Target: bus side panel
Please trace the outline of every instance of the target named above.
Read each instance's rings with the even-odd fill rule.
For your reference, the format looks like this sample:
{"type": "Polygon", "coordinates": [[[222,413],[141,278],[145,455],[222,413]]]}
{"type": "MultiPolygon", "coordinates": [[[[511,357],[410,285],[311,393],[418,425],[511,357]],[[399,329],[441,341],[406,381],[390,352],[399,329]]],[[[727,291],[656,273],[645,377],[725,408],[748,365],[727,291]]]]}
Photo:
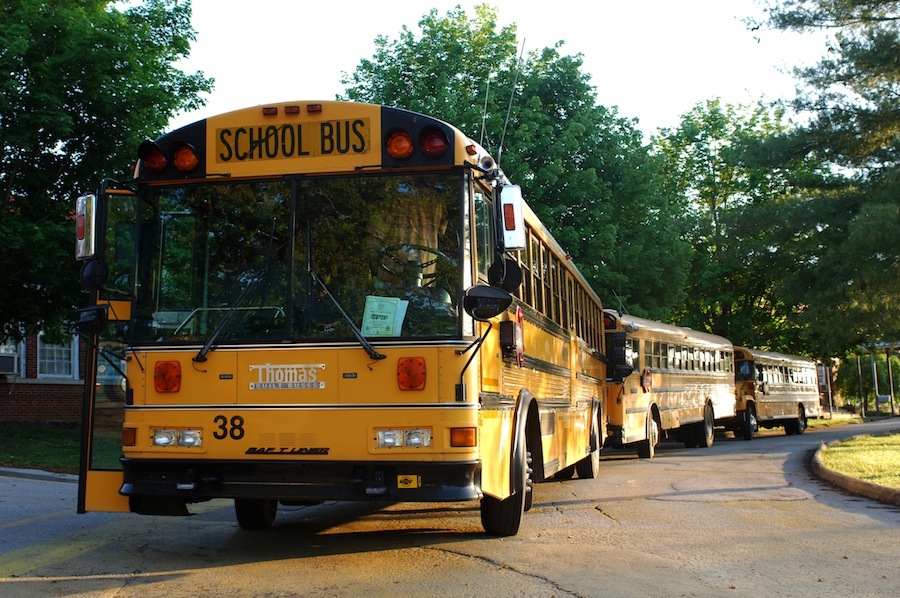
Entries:
{"type": "Polygon", "coordinates": [[[123,482],[123,471],[105,471],[89,470],[86,475],[85,492],[85,512],[130,512],[128,497],[122,496],[119,492],[123,482]]]}

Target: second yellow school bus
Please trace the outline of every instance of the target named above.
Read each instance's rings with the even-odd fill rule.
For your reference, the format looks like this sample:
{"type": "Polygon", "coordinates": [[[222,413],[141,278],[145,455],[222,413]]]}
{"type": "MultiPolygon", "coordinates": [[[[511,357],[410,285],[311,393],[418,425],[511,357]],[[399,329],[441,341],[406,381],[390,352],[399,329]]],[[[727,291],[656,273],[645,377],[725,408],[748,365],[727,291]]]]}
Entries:
{"type": "Polygon", "coordinates": [[[609,379],[607,401],[607,444],[613,447],[635,447],[641,458],[652,458],[661,439],[670,438],[682,441],[687,447],[710,446],[714,443],[714,427],[735,417],[733,385],[733,348],[731,342],[723,337],[623,314],[607,308],[604,312],[609,379]]]}
{"type": "Polygon", "coordinates": [[[91,302],[80,314],[80,328],[94,340],[89,370],[124,362],[124,393],[107,392],[87,375],[79,511],[122,510],[145,514],[185,515],[189,504],[217,498],[233,498],[239,525],[253,529],[270,527],[279,505],[334,500],[435,501],[480,500],[482,527],[492,535],[514,535],[532,502],[532,485],[556,474],[593,478],[598,471],[605,374],[600,301],[486,150],[440,119],[390,107],[343,102],[280,102],[204,119],[141,145],[133,181],[108,181],[78,202],[78,253],[91,302]],[[122,437],[113,452],[102,450],[116,436],[122,437]]]}

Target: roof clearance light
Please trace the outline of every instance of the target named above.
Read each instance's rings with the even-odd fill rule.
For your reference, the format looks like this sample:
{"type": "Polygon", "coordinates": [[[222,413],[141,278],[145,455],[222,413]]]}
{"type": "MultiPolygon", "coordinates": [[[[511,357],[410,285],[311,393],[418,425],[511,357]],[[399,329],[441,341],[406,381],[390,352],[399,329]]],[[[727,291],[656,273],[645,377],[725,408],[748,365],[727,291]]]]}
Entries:
{"type": "Polygon", "coordinates": [[[390,135],[387,141],[386,146],[387,151],[390,156],[396,159],[405,159],[410,157],[413,153],[414,147],[411,137],[406,131],[397,131],[390,135]]]}
{"type": "Polygon", "coordinates": [[[322,104],[308,104],[306,107],[307,113],[320,113],[324,110],[322,104]]]}
{"type": "Polygon", "coordinates": [[[263,107],[263,115],[266,116],[274,116],[278,114],[278,108],[276,107],[263,107]]]}
{"type": "Polygon", "coordinates": [[[138,147],[138,156],[145,168],[153,173],[160,173],[167,167],[168,161],[162,151],[157,144],[151,141],[145,141],[138,147]]]}
{"type": "Polygon", "coordinates": [[[156,392],[161,393],[172,393],[180,391],[181,379],[181,366],[179,361],[162,361],[155,364],[154,377],[154,383],[156,392]]]}
{"type": "Polygon", "coordinates": [[[173,158],[174,165],[179,171],[188,172],[193,170],[199,165],[199,158],[197,157],[196,150],[190,145],[186,143],[183,143],[175,150],[173,158]]]}
{"type": "Polygon", "coordinates": [[[449,143],[443,132],[438,129],[432,128],[424,130],[420,143],[423,154],[430,158],[438,158],[444,155],[449,147],[449,143]]]}
{"type": "Polygon", "coordinates": [[[292,105],[288,106],[285,106],[285,114],[290,115],[295,115],[300,113],[300,107],[296,105],[292,105]]]}

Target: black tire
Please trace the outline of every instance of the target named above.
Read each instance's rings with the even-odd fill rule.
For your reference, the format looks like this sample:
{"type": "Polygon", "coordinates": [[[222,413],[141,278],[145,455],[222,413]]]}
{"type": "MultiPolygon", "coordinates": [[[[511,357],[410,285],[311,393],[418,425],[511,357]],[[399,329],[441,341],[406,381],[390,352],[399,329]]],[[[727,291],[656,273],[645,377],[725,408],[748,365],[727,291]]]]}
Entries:
{"type": "Polygon", "coordinates": [[[599,475],[600,463],[600,452],[599,449],[593,451],[586,457],[575,463],[575,469],[580,479],[594,479],[599,475]]]}
{"type": "Polygon", "coordinates": [[[274,521],[277,511],[277,501],[266,499],[235,499],[235,513],[239,524],[242,529],[249,530],[265,530],[270,529],[274,521]]]}
{"type": "Polygon", "coordinates": [[[659,442],[659,424],[650,412],[647,421],[647,438],[637,444],[637,451],[639,458],[648,459],[652,459],[655,455],[655,449],[659,442]]]}
{"type": "Polygon", "coordinates": [[[493,536],[513,536],[517,534],[526,507],[531,508],[531,496],[526,502],[526,495],[530,494],[530,481],[528,477],[528,455],[525,444],[525,438],[523,433],[519,440],[517,451],[521,451],[520,458],[515,460],[514,466],[519,468],[518,474],[522,480],[521,489],[516,491],[505,499],[499,499],[486,495],[481,499],[480,510],[482,525],[487,534],[493,536]]]}
{"type": "Polygon", "coordinates": [[[798,408],[798,417],[795,423],[795,434],[799,435],[804,433],[808,426],[808,420],[805,414],[805,410],[801,404],[798,408]]]}
{"type": "Polygon", "coordinates": [[[704,409],[704,420],[698,427],[696,430],[699,447],[708,448],[713,445],[715,436],[714,429],[715,424],[713,408],[708,402],[704,409]]]}
{"type": "Polygon", "coordinates": [[[754,409],[751,405],[747,405],[746,409],[742,412],[740,424],[740,436],[745,440],[752,440],[757,430],[757,423],[754,409]]]}
{"type": "Polygon", "coordinates": [[[558,480],[569,480],[573,478],[575,474],[575,467],[576,466],[572,465],[561,470],[556,473],[553,477],[558,480]]]}
{"type": "Polygon", "coordinates": [[[580,479],[594,479],[599,475],[600,465],[600,448],[601,444],[600,421],[601,416],[598,411],[597,417],[591,432],[592,446],[596,448],[587,456],[575,464],[575,469],[580,479]]]}

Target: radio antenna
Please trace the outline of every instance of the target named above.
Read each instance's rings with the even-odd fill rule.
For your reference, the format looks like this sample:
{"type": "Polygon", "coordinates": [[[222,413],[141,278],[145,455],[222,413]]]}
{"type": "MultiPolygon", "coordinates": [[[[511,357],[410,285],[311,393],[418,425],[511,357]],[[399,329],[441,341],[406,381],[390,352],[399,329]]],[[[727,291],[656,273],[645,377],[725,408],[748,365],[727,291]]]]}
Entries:
{"type": "Polygon", "coordinates": [[[623,302],[615,290],[611,288],[610,290],[613,295],[619,304],[619,313],[623,314],[628,315],[628,312],[623,302]]]}
{"type": "Polygon", "coordinates": [[[511,89],[506,118],[502,131],[501,138],[496,161],[499,166],[502,156],[503,146],[506,131],[510,118],[513,101],[516,89],[517,81],[521,65],[522,58],[524,53],[525,39],[523,38],[520,54],[516,66],[513,84],[511,89]]]}
{"type": "Polygon", "coordinates": [[[489,93],[490,81],[493,76],[493,73],[490,73],[486,80],[486,85],[484,105],[482,115],[482,125],[479,143],[483,148],[484,145],[484,138],[486,126],[488,101],[489,93]]]}

